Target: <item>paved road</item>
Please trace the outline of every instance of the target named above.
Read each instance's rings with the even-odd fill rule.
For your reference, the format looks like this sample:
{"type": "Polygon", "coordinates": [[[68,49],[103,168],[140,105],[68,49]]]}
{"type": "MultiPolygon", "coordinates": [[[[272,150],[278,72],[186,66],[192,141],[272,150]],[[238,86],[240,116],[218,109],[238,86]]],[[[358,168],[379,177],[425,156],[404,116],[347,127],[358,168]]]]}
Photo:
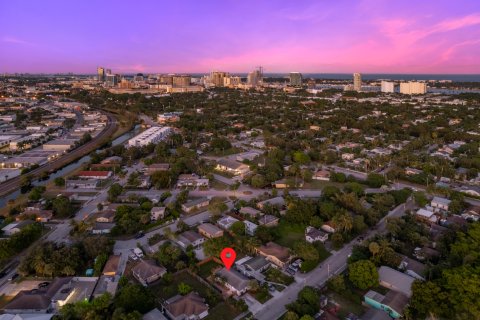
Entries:
{"type": "MultiPolygon", "coordinates": [[[[333,254],[323,262],[315,269],[307,274],[296,276],[301,279],[283,290],[281,295],[274,297],[265,303],[261,309],[254,314],[255,318],[259,320],[270,320],[280,318],[286,311],[285,306],[290,303],[296,300],[299,291],[306,286],[311,286],[322,287],[328,280],[332,276],[342,272],[346,267],[348,256],[351,254],[353,246],[358,242],[357,237],[341,249],[333,254]]],[[[406,210],[414,207],[414,202],[411,197],[406,203],[399,205],[387,214],[387,216],[380,220],[375,229],[371,229],[364,235],[365,239],[372,237],[376,234],[386,231],[386,217],[399,217],[403,215],[406,210]]]]}
{"type": "MultiPolygon", "coordinates": [[[[44,172],[49,172],[60,168],[89,153],[98,148],[98,142],[113,135],[117,128],[117,121],[110,113],[105,113],[108,119],[107,124],[105,127],[94,139],[59,158],[43,165],[38,168],[31,171],[28,175],[33,177],[37,177],[44,172]]],[[[14,191],[20,188],[23,177],[22,175],[11,179],[1,184],[0,185],[0,195],[4,195],[14,191]]]]}

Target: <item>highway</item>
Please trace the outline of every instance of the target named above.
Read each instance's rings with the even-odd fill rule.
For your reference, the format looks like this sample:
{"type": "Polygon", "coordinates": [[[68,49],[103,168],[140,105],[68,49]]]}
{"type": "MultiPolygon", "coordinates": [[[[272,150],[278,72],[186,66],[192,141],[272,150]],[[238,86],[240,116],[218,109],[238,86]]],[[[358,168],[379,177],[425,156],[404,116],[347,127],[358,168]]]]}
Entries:
{"type": "MultiPolygon", "coordinates": [[[[41,173],[57,170],[81,157],[86,155],[95,150],[99,147],[99,142],[113,135],[117,129],[117,120],[109,113],[105,113],[108,119],[105,127],[94,139],[53,161],[47,163],[31,171],[27,175],[32,177],[32,178],[40,176],[41,173]]],[[[21,175],[0,184],[0,196],[8,194],[20,188],[22,180],[25,175],[21,175]]]]}

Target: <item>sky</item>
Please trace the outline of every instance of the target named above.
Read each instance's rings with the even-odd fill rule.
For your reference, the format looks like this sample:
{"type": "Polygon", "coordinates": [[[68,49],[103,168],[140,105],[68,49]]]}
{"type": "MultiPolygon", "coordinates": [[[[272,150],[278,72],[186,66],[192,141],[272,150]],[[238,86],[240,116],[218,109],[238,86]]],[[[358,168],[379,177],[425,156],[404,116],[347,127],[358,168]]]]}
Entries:
{"type": "Polygon", "coordinates": [[[247,72],[263,65],[266,73],[298,71],[305,73],[421,73],[480,74],[480,0],[294,0],[184,0],[180,1],[148,0],[127,1],[123,0],[29,0],[7,1],[0,0],[0,72],[55,73],[59,72],[96,73],[96,66],[103,66],[117,73],[147,72],[158,73],[195,73],[216,70],[231,72],[247,72]]]}

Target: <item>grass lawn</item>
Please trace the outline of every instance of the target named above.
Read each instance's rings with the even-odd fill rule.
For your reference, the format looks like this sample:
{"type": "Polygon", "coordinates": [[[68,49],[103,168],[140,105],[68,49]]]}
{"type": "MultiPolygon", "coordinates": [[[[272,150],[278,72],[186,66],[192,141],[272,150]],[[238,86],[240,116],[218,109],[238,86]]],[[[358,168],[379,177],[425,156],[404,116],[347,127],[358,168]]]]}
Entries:
{"type": "Polygon", "coordinates": [[[193,276],[187,272],[183,272],[174,275],[171,284],[165,284],[161,282],[151,287],[151,291],[152,290],[156,296],[166,300],[174,296],[178,293],[178,285],[182,282],[190,286],[193,290],[197,292],[203,297],[207,297],[207,291],[209,288],[199,281],[193,276]]]}
{"type": "Polygon", "coordinates": [[[280,271],[274,268],[270,268],[265,272],[266,280],[282,284],[287,285],[287,286],[294,282],[294,278],[288,275],[287,275],[280,271]]]}
{"type": "Polygon", "coordinates": [[[327,186],[335,186],[340,188],[341,189],[342,189],[344,184],[337,182],[325,181],[317,180],[313,180],[310,182],[306,182],[302,188],[300,189],[322,189],[327,186]]]}
{"type": "Polygon", "coordinates": [[[210,183],[211,188],[212,188],[219,191],[223,191],[228,189],[228,186],[226,184],[219,181],[215,179],[213,179],[210,183]]]}
{"type": "Polygon", "coordinates": [[[341,319],[343,319],[351,312],[360,317],[366,310],[366,308],[362,306],[361,302],[363,297],[358,294],[354,293],[350,295],[346,296],[335,293],[329,293],[328,296],[332,298],[341,306],[337,315],[341,319]]]}
{"type": "Polygon", "coordinates": [[[293,249],[293,246],[296,242],[304,240],[304,236],[305,228],[303,225],[294,225],[283,222],[279,222],[281,223],[276,227],[280,235],[280,237],[276,242],[281,245],[293,249]]]}
{"type": "Polygon", "coordinates": [[[262,287],[254,293],[250,292],[250,293],[256,300],[262,304],[271,299],[272,297],[269,292],[267,288],[263,287],[262,287]]]}
{"type": "Polygon", "coordinates": [[[226,302],[222,301],[214,307],[213,308],[209,310],[209,315],[205,318],[203,319],[208,320],[218,320],[233,319],[240,314],[241,314],[241,311],[236,309],[235,307],[231,305],[226,302]]]}
{"type": "Polygon", "coordinates": [[[198,275],[203,278],[205,279],[211,275],[213,269],[214,269],[219,266],[221,266],[214,261],[212,260],[200,266],[199,267],[198,275]]]}

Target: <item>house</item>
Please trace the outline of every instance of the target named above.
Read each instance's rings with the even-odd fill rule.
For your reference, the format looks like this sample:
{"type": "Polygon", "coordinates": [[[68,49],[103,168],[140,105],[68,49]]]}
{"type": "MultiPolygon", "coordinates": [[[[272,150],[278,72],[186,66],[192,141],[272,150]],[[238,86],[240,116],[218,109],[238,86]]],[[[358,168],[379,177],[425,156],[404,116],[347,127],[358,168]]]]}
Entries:
{"type": "Polygon", "coordinates": [[[242,207],[239,211],[239,213],[253,217],[255,217],[263,214],[262,212],[254,208],[250,207],[242,207]]]}
{"type": "Polygon", "coordinates": [[[53,216],[53,211],[51,210],[45,210],[38,208],[26,208],[22,213],[21,215],[16,218],[17,221],[26,216],[35,216],[35,221],[40,222],[47,222],[51,220],[53,216]]]}
{"type": "Polygon", "coordinates": [[[164,309],[168,317],[173,320],[194,320],[201,319],[205,318],[208,314],[208,310],[209,308],[204,299],[194,292],[191,292],[185,296],[177,295],[165,301],[163,304],[164,309]]]}
{"type": "Polygon", "coordinates": [[[353,160],[355,158],[355,154],[351,153],[343,153],[341,156],[342,160],[353,160]]]}
{"type": "Polygon", "coordinates": [[[92,228],[91,231],[92,234],[109,234],[115,225],[115,223],[108,223],[100,222],[96,222],[92,228]]]}
{"type": "Polygon", "coordinates": [[[207,207],[209,205],[210,201],[208,198],[198,198],[200,199],[191,200],[183,204],[182,205],[182,210],[188,213],[192,212],[192,211],[207,207]]]}
{"type": "Polygon", "coordinates": [[[250,151],[246,152],[240,153],[236,155],[236,160],[240,162],[247,161],[245,160],[252,161],[259,156],[260,156],[260,153],[255,151],[250,151]]]}
{"type": "Polygon", "coordinates": [[[155,308],[143,315],[142,320],[168,320],[168,318],[157,308],[155,308]]]}
{"type": "Polygon", "coordinates": [[[469,208],[461,215],[462,217],[463,218],[467,220],[478,221],[480,220],[480,206],[473,206],[469,208]]]}
{"type": "Polygon", "coordinates": [[[467,186],[465,185],[457,190],[467,195],[476,197],[480,197],[480,186],[467,186]]]}
{"type": "Polygon", "coordinates": [[[100,180],[96,179],[87,179],[83,180],[75,179],[67,179],[66,182],[66,187],[69,188],[89,189],[94,189],[98,187],[100,183],[100,180]]]}
{"type": "Polygon", "coordinates": [[[102,211],[97,214],[96,222],[105,223],[113,223],[115,215],[115,210],[108,209],[103,211],[102,211]]]}
{"type": "Polygon", "coordinates": [[[234,160],[224,159],[219,159],[217,162],[217,166],[214,168],[217,170],[230,173],[234,175],[242,175],[246,173],[250,170],[248,165],[242,163],[234,160]]]}
{"type": "Polygon", "coordinates": [[[120,261],[121,256],[119,255],[111,255],[107,261],[103,269],[102,274],[105,276],[113,276],[117,275],[117,273],[120,261]]]}
{"type": "Polygon", "coordinates": [[[270,267],[270,263],[263,256],[259,256],[253,257],[254,258],[247,256],[235,262],[236,269],[245,276],[257,279],[258,280],[263,281],[264,277],[261,273],[266,270],[270,267]]]}
{"type": "Polygon", "coordinates": [[[325,181],[329,181],[330,179],[330,172],[325,170],[320,170],[315,173],[312,178],[314,180],[325,181]]]}
{"type": "Polygon", "coordinates": [[[167,171],[170,169],[170,165],[167,163],[156,163],[158,164],[153,164],[145,168],[145,174],[150,175],[158,171],[167,171]]]}
{"type": "Polygon", "coordinates": [[[120,164],[122,161],[122,157],[116,156],[110,156],[112,157],[108,157],[101,161],[100,164],[105,164],[109,165],[114,164],[120,164]]]}
{"type": "Polygon", "coordinates": [[[336,231],[336,229],[331,221],[328,221],[322,225],[321,228],[322,230],[327,232],[330,233],[335,233],[336,231]]]}
{"type": "Polygon", "coordinates": [[[109,178],[112,176],[112,172],[110,171],[80,171],[76,176],[82,179],[93,179],[104,180],[109,178]]]}
{"type": "Polygon", "coordinates": [[[165,217],[165,213],[166,207],[152,207],[151,212],[151,213],[150,217],[151,221],[156,221],[165,217]]]}
{"type": "Polygon", "coordinates": [[[240,221],[237,219],[232,217],[227,215],[228,216],[224,216],[217,221],[217,225],[223,229],[226,230],[230,229],[231,227],[234,223],[240,221]]]}
{"type": "Polygon", "coordinates": [[[431,206],[435,209],[444,211],[448,211],[449,209],[449,205],[451,202],[451,200],[445,198],[439,197],[434,197],[431,202],[431,206]]]}
{"type": "Polygon", "coordinates": [[[188,230],[190,231],[186,231],[181,234],[177,236],[176,241],[183,249],[185,249],[189,246],[198,247],[205,242],[205,238],[196,232],[194,231],[188,230]]]}
{"type": "Polygon", "coordinates": [[[258,225],[254,223],[247,220],[243,221],[243,222],[245,226],[246,233],[251,236],[254,236],[257,228],[258,228],[258,225]]]}
{"type": "Polygon", "coordinates": [[[423,171],[418,169],[407,167],[406,169],[405,167],[404,173],[405,171],[405,175],[410,176],[417,175],[423,173],[423,171]]]}
{"type": "Polygon", "coordinates": [[[398,267],[399,270],[401,270],[408,275],[416,279],[424,281],[425,279],[424,277],[426,269],[426,265],[416,260],[410,258],[406,256],[402,256],[402,260],[399,266],[398,267]]]}
{"type": "Polygon", "coordinates": [[[194,174],[180,174],[177,180],[177,187],[208,187],[209,185],[209,179],[201,178],[198,175],[194,174]]]}
{"type": "Polygon", "coordinates": [[[29,225],[34,223],[33,221],[29,220],[22,220],[24,221],[15,222],[11,223],[6,226],[2,228],[4,235],[9,236],[10,236],[19,232],[29,225]]]}
{"type": "Polygon", "coordinates": [[[379,277],[379,281],[380,285],[394,291],[399,292],[407,296],[407,297],[411,297],[412,293],[411,288],[412,285],[415,280],[414,278],[406,274],[386,266],[381,266],[378,271],[379,277]]]}
{"type": "Polygon", "coordinates": [[[61,289],[64,284],[69,282],[72,278],[69,277],[65,278],[55,278],[46,289],[40,289],[36,291],[28,290],[22,290],[8,303],[4,306],[3,310],[5,313],[18,314],[35,314],[52,312],[54,308],[52,301],[53,296],[61,289]]]}
{"type": "Polygon", "coordinates": [[[284,268],[286,264],[290,261],[291,257],[289,249],[281,246],[273,242],[269,242],[265,245],[260,246],[256,249],[259,254],[263,256],[269,261],[281,268],[284,268]]]}
{"type": "Polygon", "coordinates": [[[400,292],[397,292],[390,290],[385,296],[373,290],[369,290],[364,296],[364,302],[368,305],[378,310],[381,310],[387,313],[390,318],[396,319],[401,317],[403,313],[403,310],[407,304],[409,299],[406,295],[400,292]]]}
{"type": "Polygon", "coordinates": [[[210,239],[213,238],[222,237],[223,235],[223,230],[222,230],[216,226],[210,223],[204,223],[198,226],[198,232],[205,237],[210,239]]]}
{"type": "Polygon", "coordinates": [[[237,271],[233,269],[228,270],[225,268],[223,268],[216,273],[217,279],[221,279],[222,282],[229,291],[238,296],[240,296],[245,293],[246,293],[249,288],[249,279],[237,271]]]}
{"type": "Polygon", "coordinates": [[[434,212],[420,208],[420,209],[416,211],[415,215],[417,219],[427,223],[437,223],[438,219],[434,212]]]}
{"type": "Polygon", "coordinates": [[[328,239],[328,233],[322,231],[315,228],[311,226],[308,226],[305,231],[305,238],[307,242],[311,243],[319,241],[323,243],[325,243],[328,239]]]}
{"type": "Polygon", "coordinates": [[[279,196],[274,198],[273,198],[262,201],[258,203],[257,202],[257,207],[261,210],[263,210],[265,206],[269,205],[270,206],[274,206],[280,208],[284,206],[285,206],[285,201],[283,197],[279,196]]]}
{"type": "Polygon", "coordinates": [[[277,226],[279,222],[279,218],[272,215],[265,215],[261,217],[260,217],[258,221],[259,221],[259,225],[263,225],[267,227],[270,227],[277,226]]]}
{"type": "Polygon", "coordinates": [[[152,260],[145,260],[141,259],[139,263],[132,268],[132,274],[143,286],[147,286],[162,277],[167,271],[164,267],[158,265],[152,260]]]}

